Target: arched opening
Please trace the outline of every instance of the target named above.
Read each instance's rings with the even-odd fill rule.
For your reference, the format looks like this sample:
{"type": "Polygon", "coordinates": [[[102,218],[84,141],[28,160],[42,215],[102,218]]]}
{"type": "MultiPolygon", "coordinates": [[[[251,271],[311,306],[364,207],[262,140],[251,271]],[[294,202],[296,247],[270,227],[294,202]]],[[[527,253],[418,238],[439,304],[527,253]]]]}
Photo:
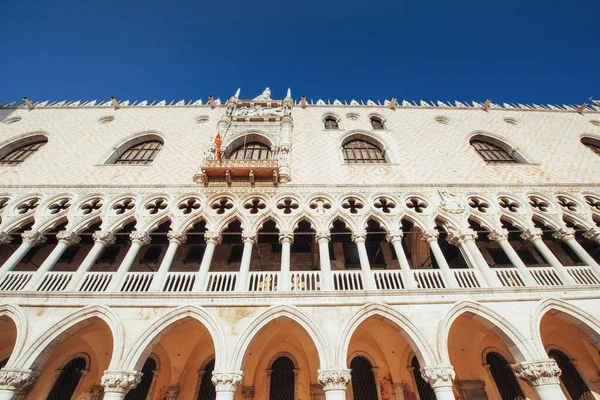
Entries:
{"type": "Polygon", "coordinates": [[[570,358],[564,353],[556,349],[554,349],[549,351],[548,355],[556,361],[561,371],[560,379],[562,384],[573,400],[592,400],[596,398],[580,375],[570,358]]]}
{"type": "Polygon", "coordinates": [[[9,359],[15,346],[17,339],[17,327],[14,321],[9,316],[5,315],[0,316],[0,368],[3,368],[5,366],[9,359]]]}
{"type": "Polygon", "coordinates": [[[540,219],[534,217],[533,220],[535,227],[541,229],[542,233],[542,239],[546,245],[558,259],[562,265],[569,266],[581,266],[585,264],[567,243],[561,240],[556,239],[553,235],[556,231],[556,230],[548,226],[540,219]]]}
{"type": "Polygon", "coordinates": [[[126,395],[125,400],[147,400],[153,385],[154,380],[157,367],[156,361],[151,357],[149,357],[144,364],[142,371],[142,375],[140,383],[132,390],[126,395]]]}
{"type": "Polygon", "coordinates": [[[272,363],[270,375],[270,381],[269,400],[294,400],[295,388],[295,373],[294,371],[295,367],[293,361],[289,358],[284,356],[278,358],[272,363]]]}
{"type": "Polygon", "coordinates": [[[581,139],[581,143],[598,155],[600,155],[600,140],[589,137],[584,137],[582,138],[581,139]]]}
{"type": "Polygon", "coordinates": [[[339,129],[339,122],[337,118],[332,115],[328,115],[323,119],[324,123],[324,128],[327,129],[339,129]]]}
{"type": "Polygon", "coordinates": [[[413,356],[411,362],[411,366],[414,379],[417,391],[419,396],[419,400],[436,400],[435,394],[432,388],[422,377],[420,364],[416,356],[413,356]]]}
{"type": "MultiPolygon", "coordinates": [[[[453,269],[463,269],[470,268],[459,246],[449,241],[449,235],[445,227],[446,224],[442,220],[438,219],[436,222],[436,228],[439,232],[438,242],[448,266],[453,269]]],[[[433,268],[437,267],[437,260],[433,260],[435,263],[433,268]]]]}
{"type": "MultiPolygon", "coordinates": [[[[523,233],[523,229],[512,223],[509,219],[502,217],[500,221],[503,229],[507,230],[509,242],[523,263],[527,266],[537,267],[550,266],[547,262],[535,247],[535,245],[522,237],[523,233]]],[[[500,259],[497,261],[505,262],[500,259]]]]}
{"type": "Polygon", "coordinates": [[[330,230],[331,238],[329,244],[329,254],[332,270],[360,269],[360,263],[356,246],[352,241],[352,231],[349,229],[344,221],[340,219],[335,219],[330,230]]]}
{"type": "Polygon", "coordinates": [[[149,134],[145,135],[139,136],[126,142],[119,146],[115,152],[111,155],[106,164],[135,165],[149,165],[153,162],[163,148],[164,142],[160,136],[153,134],[149,134]]]}
{"type": "Polygon", "coordinates": [[[141,248],[139,254],[137,261],[133,263],[130,269],[131,272],[156,272],[165,253],[169,243],[167,235],[170,232],[171,220],[167,220],[149,232],[151,240],[149,244],[141,248]]]}
{"type": "Polygon", "coordinates": [[[485,135],[475,135],[470,140],[470,144],[485,162],[492,163],[525,163],[526,161],[512,148],[501,140],[485,135]]]}
{"type": "Polygon", "coordinates": [[[44,146],[48,141],[48,137],[41,135],[35,135],[30,137],[12,142],[0,149],[0,165],[13,166],[17,166],[21,164],[44,146]]]}
{"type": "Polygon", "coordinates": [[[373,367],[367,358],[360,356],[355,356],[350,363],[351,373],[351,379],[353,399],[356,400],[378,400],[378,394],[373,367]]]}
{"type": "Polygon", "coordinates": [[[380,145],[376,144],[371,140],[366,140],[362,138],[356,138],[345,141],[342,146],[342,149],[345,163],[387,163],[384,152],[380,145]]]}
{"type": "Polygon", "coordinates": [[[600,263],[600,244],[596,241],[589,237],[586,237],[585,233],[589,230],[587,227],[582,225],[576,221],[567,217],[567,216],[563,214],[563,219],[567,227],[574,230],[574,235],[575,239],[594,260],[598,263],[600,263]]]}
{"type": "Polygon", "coordinates": [[[273,154],[270,147],[262,143],[255,141],[246,143],[232,150],[230,154],[226,158],[234,160],[267,160],[273,158],[273,154]]]}
{"type": "Polygon", "coordinates": [[[200,383],[198,393],[196,400],[216,400],[216,391],[214,386],[211,380],[215,365],[215,360],[213,359],[207,363],[205,367],[200,372],[200,383]]]}
{"type": "Polygon", "coordinates": [[[93,272],[115,272],[123,260],[130,245],[130,239],[129,235],[134,231],[137,222],[133,220],[126,224],[120,229],[114,232],[115,242],[104,247],[104,248],[90,270],[93,272]]]}
{"type": "Polygon", "coordinates": [[[47,397],[48,400],[71,400],[80,381],[83,373],[86,368],[86,359],[79,357],[68,362],[61,372],[47,397]]]}
{"type": "MultiPolygon", "coordinates": [[[[411,269],[427,269],[438,268],[437,262],[431,253],[430,248],[427,242],[423,240],[423,230],[407,219],[403,219],[401,225],[403,236],[402,245],[411,269]]],[[[395,252],[393,252],[394,258],[398,258],[395,252]]]]}
{"type": "MultiPolygon", "coordinates": [[[[67,224],[67,220],[57,221],[53,227],[49,227],[43,234],[47,240],[38,242],[32,247],[29,250],[16,266],[13,271],[36,271],[38,268],[52,251],[58,242],[55,235],[64,230],[67,224]]],[[[26,231],[22,230],[22,234],[26,231]]]]}
{"type": "Polygon", "coordinates": [[[381,130],[385,129],[385,124],[384,119],[378,116],[372,116],[369,118],[371,126],[373,130],[381,130]]]}
{"type": "Polygon", "coordinates": [[[489,352],[487,355],[485,360],[497,389],[503,400],[526,400],[525,396],[520,386],[508,361],[500,354],[496,352],[489,352]]]}
{"type": "Polygon", "coordinates": [[[309,221],[305,220],[301,220],[298,224],[297,228],[293,230],[293,242],[290,249],[291,271],[301,271],[314,270],[318,268],[318,249],[315,243],[315,230],[309,221]]]}
{"type": "Polygon", "coordinates": [[[12,238],[11,242],[0,245],[0,266],[4,264],[10,257],[14,252],[22,243],[22,234],[30,230],[34,223],[33,218],[24,221],[17,227],[16,227],[9,233],[12,238]]]}

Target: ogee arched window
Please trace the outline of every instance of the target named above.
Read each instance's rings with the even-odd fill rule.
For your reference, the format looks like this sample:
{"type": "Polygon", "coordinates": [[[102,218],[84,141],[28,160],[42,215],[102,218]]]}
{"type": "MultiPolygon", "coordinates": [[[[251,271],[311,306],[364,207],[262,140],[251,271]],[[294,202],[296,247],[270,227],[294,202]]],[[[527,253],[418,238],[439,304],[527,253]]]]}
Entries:
{"type": "Polygon", "coordinates": [[[386,163],[386,161],[383,150],[375,144],[359,139],[353,139],[343,144],[343,154],[345,163],[386,163]]]}
{"type": "Polygon", "coordinates": [[[19,165],[36,152],[49,141],[45,136],[37,136],[35,137],[18,141],[12,144],[6,146],[0,150],[0,165],[19,165]]]}
{"type": "Polygon", "coordinates": [[[600,140],[591,138],[589,137],[583,137],[580,142],[593,151],[597,154],[600,155],[600,140]]]}
{"type": "Polygon", "coordinates": [[[238,147],[233,150],[230,155],[228,159],[241,160],[266,160],[272,158],[272,152],[270,147],[258,142],[251,142],[238,147]]]}
{"type": "Polygon", "coordinates": [[[50,392],[46,399],[51,400],[71,400],[82,376],[83,372],[86,368],[86,360],[82,357],[77,357],[68,362],[62,370],[50,392]]]}
{"type": "Polygon", "coordinates": [[[506,359],[501,355],[495,352],[491,352],[486,355],[486,362],[489,366],[489,369],[498,390],[503,400],[525,400],[526,398],[520,387],[511,367],[506,359]]]}
{"type": "Polygon", "coordinates": [[[163,142],[159,140],[148,140],[136,144],[128,148],[119,155],[114,162],[114,164],[126,164],[130,165],[137,164],[151,164],[159,153],[163,146],[163,142]]]}
{"type": "Polygon", "coordinates": [[[562,372],[560,376],[560,379],[570,396],[574,400],[589,400],[596,399],[568,356],[562,352],[556,349],[554,349],[549,351],[549,356],[555,360],[562,372]]]}
{"type": "Polygon", "coordinates": [[[482,136],[478,136],[471,139],[470,142],[471,146],[477,151],[484,161],[492,163],[519,163],[523,162],[509,146],[504,145],[499,141],[491,140],[482,136]]]}
{"type": "Polygon", "coordinates": [[[270,385],[269,396],[269,400],[294,400],[295,388],[295,382],[294,363],[287,357],[278,357],[273,363],[271,367],[270,385]]]}
{"type": "Polygon", "coordinates": [[[436,400],[436,397],[432,387],[423,378],[420,371],[421,367],[416,356],[414,356],[412,360],[411,365],[413,369],[413,374],[417,388],[420,400],[436,400]]]}
{"type": "Polygon", "coordinates": [[[216,400],[216,392],[214,384],[212,382],[212,374],[214,370],[215,362],[214,360],[209,361],[204,368],[204,370],[201,379],[200,387],[198,393],[197,400],[216,400]]]}
{"type": "Polygon", "coordinates": [[[337,118],[331,115],[329,115],[324,118],[324,125],[325,129],[339,129],[339,124],[337,118]]]}
{"type": "Polygon", "coordinates": [[[351,380],[354,400],[378,400],[377,389],[375,378],[371,363],[364,357],[358,356],[352,359],[350,366],[351,370],[351,380]]]}
{"type": "Polygon", "coordinates": [[[383,119],[377,116],[371,116],[370,118],[370,122],[373,130],[381,130],[385,129],[385,125],[383,119]]]}
{"type": "Polygon", "coordinates": [[[132,390],[126,395],[125,400],[147,400],[149,392],[151,388],[154,377],[154,373],[157,369],[156,361],[151,357],[149,357],[144,364],[142,371],[142,375],[140,383],[132,390]]]}

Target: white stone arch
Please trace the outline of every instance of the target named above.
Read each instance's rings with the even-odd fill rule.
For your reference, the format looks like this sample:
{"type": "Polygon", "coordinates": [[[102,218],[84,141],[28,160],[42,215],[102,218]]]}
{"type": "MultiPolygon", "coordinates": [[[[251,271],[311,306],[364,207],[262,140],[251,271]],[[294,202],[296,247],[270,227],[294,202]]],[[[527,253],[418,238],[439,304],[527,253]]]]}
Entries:
{"type": "Polygon", "coordinates": [[[111,331],[113,342],[113,347],[111,359],[108,369],[115,369],[120,362],[124,348],[124,331],[123,324],[120,318],[113,310],[106,306],[102,305],[95,305],[82,308],[61,320],[46,331],[35,340],[22,354],[16,363],[15,368],[28,369],[41,369],[56,348],[67,338],[71,336],[79,330],[90,324],[93,318],[98,318],[105,322],[111,331]]]}
{"type": "Polygon", "coordinates": [[[469,224],[469,220],[473,220],[483,227],[486,231],[490,232],[494,230],[502,230],[501,225],[499,221],[499,214],[486,214],[469,211],[465,216],[467,227],[469,224]]]}
{"type": "Polygon", "coordinates": [[[515,327],[509,322],[494,311],[477,302],[469,301],[459,301],[453,306],[440,323],[438,330],[437,340],[439,357],[442,363],[451,364],[449,353],[448,344],[449,334],[453,324],[458,317],[463,316],[469,317],[480,323],[483,327],[488,329],[501,341],[505,344],[513,359],[519,362],[535,359],[535,352],[531,349],[525,336],[515,327]]]}
{"type": "Polygon", "coordinates": [[[194,305],[184,305],[173,310],[163,316],[151,325],[135,342],[129,351],[125,356],[120,366],[125,370],[140,371],[143,364],[151,353],[156,344],[170,331],[190,319],[196,320],[205,327],[211,337],[215,351],[215,371],[223,368],[228,358],[223,329],[217,318],[208,311],[202,307],[194,305]]]}
{"type": "MultiPolygon", "coordinates": [[[[338,125],[338,128],[332,130],[339,130],[341,129],[341,125],[342,119],[340,115],[332,111],[328,111],[324,113],[323,113],[321,117],[321,121],[322,123],[323,129],[327,129],[325,126],[326,118],[331,117],[335,119],[338,125]]],[[[333,129],[328,129],[331,130],[333,129]]]]}
{"type": "MultiPolygon", "coordinates": [[[[390,147],[386,140],[379,134],[363,130],[356,129],[348,131],[341,136],[338,143],[339,145],[339,154],[342,155],[342,164],[343,162],[343,148],[346,143],[356,139],[365,141],[376,146],[381,149],[387,163],[391,164],[396,163],[395,155],[393,155],[390,147]]],[[[385,124],[385,119],[382,119],[385,124]]],[[[369,118],[369,124],[370,122],[370,116],[369,118]]]]}
{"type": "Polygon", "coordinates": [[[324,221],[323,226],[324,229],[330,231],[333,229],[333,224],[335,220],[339,220],[345,223],[347,228],[353,233],[357,233],[357,232],[361,231],[357,225],[355,219],[349,217],[348,215],[337,212],[332,214],[324,221]]]}
{"type": "Polygon", "coordinates": [[[250,326],[248,326],[236,344],[233,354],[232,361],[232,366],[234,371],[243,370],[244,361],[248,350],[252,342],[263,329],[280,318],[286,318],[298,324],[310,338],[316,349],[319,359],[319,369],[326,369],[331,367],[331,356],[329,350],[330,347],[326,341],[319,328],[311,316],[294,306],[290,305],[275,305],[256,317],[250,326]]]}
{"type": "MultiPolygon", "coordinates": [[[[120,155],[131,147],[140,143],[150,140],[157,140],[161,142],[164,148],[166,144],[165,135],[156,130],[146,130],[134,133],[133,133],[121,139],[102,156],[98,164],[113,164],[120,155]]],[[[159,157],[162,152],[162,148],[158,153],[155,159],[159,157]]]]}
{"type": "Polygon", "coordinates": [[[322,227],[319,220],[315,218],[316,217],[308,212],[304,211],[291,218],[288,222],[289,229],[293,232],[294,230],[298,228],[298,224],[304,220],[310,223],[312,229],[314,229],[317,233],[322,227]]]}
{"type": "Polygon", "coordinates": [[[28,331],[28,320],[26,315],[20,306],[11,304],[0,305],[0,316],[6,316],[12,320],[16,327],[17,334],[15,343],[5,368],[11,368],[19,358],[22,352],[27,339],[28,331]]]}
{"type": "Polygon", "coordinates": [[[252,224],[248,220],[247,218],[236,209],[233,213],[227,215],[223,218],[216,220],[214,230],[211,226],[211,231],[219,232],[220,233],[228,227],[232,222],[236,220],[236,219],[240,221],[241,225],[242,232],[247,230],[249,231],[252,224]]]}
{"type": "Polygon", "coordinates": [[[277,139],[272,135],[260,130],[246,130],[234,136],[230,136],[223,144],[222,146],[224,158],[228,158],[233,151],[246,143],[257,142],[269,147],[272,153],[272,157],[274,157],[277,149],[277,139]]]}
{"type": "Polygon", "coordinates": [[[381,228],[387,233],[393,230],[391,221],[383,215],[378,214],[371,210],[369,210],[366,214],[362,215],[357,222],[357,227],[361,227],[363,232],[367,230],[367,224],[369,220],[373,220],[378,223],[381,228]]]}
{"type": "Polygon", "coordinates": [[[352,336],[356,330],[363,322],[372,317],[377,317],[385,320],[398,329],[400,334],[404,337],[417,356],[422,367],[437,364],[435,356],[431,351],[431,347],[422,333],[411,321],[409,317],[396,310],[389,306],[378,303],[372,303],[365,305],[355,313],[345,326],[337,345],[335,357],[336,367],[341,368],[346,368],[348,359],[348,350],[352,336]]]}
{"type": "MultiPolygon", "coordinates": [[[[471,143],[474,140],[481,140],[483,141],[499,147],[516,159],[519,163],[534,164],[535,160],[524,152],[518,144],[500,135],[485,131],[475,131],[468,134],[466,138],[468,143],[472,150],[476,152],[471,143]]],[[[479,154],[477,152],[477,157],[481,158],[479,154]]]]}
{"type": "Polygon", "coordinates": [[[416,227],[420,229],[420,230],[424,232],[435,228],[435,224],[430,222],[426,219],[414,214],[415,213],[411,214],[404,212],[396,217],[393,221],[393,226],[397,226],[400,229],[402,225],[402,221],[405,219],[412,223],[416,227]]]}
{"type": "Polygon", "coordinates": [[[387,118],[381,114],[376,112],[372,112],[367,115],[367,118],[369,122],[370,128],[373,129],[372,124],[372,118],[377,118],[381,121],[383,126],[383,130],[388,130],[389,128],[387,125],[387,118]]]}
{"type": "Polygon", "coordinates": [[[287,231],[288,225],[284,220],[278,215],[270,210],[265,213],[256,216],[252,222],[249,229],[256,232],[262,228],[263,224],[271,220],[275,222],[277,228],[281,232],[287,231]]]}
{"type": "Polygon", "coordinates": [[[95,194],[85,195],[74,201],[69,210],[67,230],[77,233],[86,229],[91,225],[99,220],[104,222],[101,216],[105,209],[106,205],[106,200],[104,195],[100,193],[93,193],[95,194]],[[100,199],[102,205],[99,209],[94,211],[89,214],[84,214],[81,211],[81,207],[90,201],[95,199],[100,199]]]}
{"type": "MultiPolygon", "coordinates": [[[[0,157],[3,157],[13,151],[21,147],[39,141],[46,139],[46,145],[50,140],[49,133],[39,130],[41,131],[32,131],[25,133],[20,134],[11,137],[5,140],[0,142],[0,157]]],[[[36,153],[30,155],[28,159],[37,155],[38,151],[34,152],[36,153]]]]}
{"type": "Polygon", "coordinates": [[[202,221],[206,222],[204,223],[207,231],[212,221],[207,216],[203,214],[198,214],[194,215],[190,214],[190,216],[184,219],[176,219],[172,222],[177,222],[177,230],[186,233],[193,228],[193,226],[202,221]]]}
{"type": "MultiPolygon", "coordinates": [[[[592,133],[582,133],[579,138],[579,140],[580,144],[584,146],[588,150],[592,150],[588,148],[588,147],[583,141],[587,139],[588,140],[592,141],[596,146],[600,146],[600,135],[592,133]]],[[[598,156],[595,154],[594,154],[594,155],[598,156]]]]}

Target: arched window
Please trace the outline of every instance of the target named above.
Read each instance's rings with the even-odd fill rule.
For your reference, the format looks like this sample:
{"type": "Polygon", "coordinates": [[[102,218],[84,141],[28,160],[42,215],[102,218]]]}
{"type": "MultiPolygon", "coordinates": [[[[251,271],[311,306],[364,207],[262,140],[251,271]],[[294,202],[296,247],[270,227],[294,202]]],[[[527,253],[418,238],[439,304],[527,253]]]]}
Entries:
{"type": "Polygon", "coordinates": [[[144,364],[142,371],[142,375],[140,383],[132,390],[126,395],[125,400],[146,400],[150,391],[154,377],[154,373],[157,369],[156,361],[153,358],[149,357],[144,364]]]}
{"type": "Polygon", "coordinates": [[[358,139],[347,141],[343,146],[344,161],[347,163],[386,163],[385,157],[383,151],[378,146],[366,141],[358,139]]]}
{"type": "Polygon", "coordinates": [[[436,400],[435,394],[432,388],[423,378],[420,371],[421,367],[416,356],[412,360],[411,365],[413,368],[413,374],[417,388],[420,400],[436,400]]]}
{"type": "Polygon", "coordinates": [[[597,154],[600,155],[600,140],[595,139],[587,137],[583,137],[580,142],[589,148],[597,154]]]}
{"type": "Polygon", "coordinates": [[[358,356],[352,359],[350,366],[351,370],[351,380],[354,400],[378,400],[377,390],[374,373],[370,362],[364,357],[358,356]]]}
{"type": "Polygon", "coordinates": [[[59,400],[71,400],[82,376],[82,372],[86,369],[86,360],[82,357],[76,357],[65,365],[46,399],[59,400]]]}
{"type": "Polygon", "coordinates": [[[371,116],[370,118],[370,122],[373,130],[380,130],[385,129],[384,122],[382,118],[375,116],[371,116]]]}
{"type": "Polygon", "coordinates": [[[339,125],[338,121],[334,116],[330,115],[329,115],[324,118],[324,123],[325,129],[339,129],[339,125]]]}
{"type": "Polygon", "coordinates": [[[208,362],[204,368],[204,371],[202,375],[201,382],[197,398],[197,400],[216,400],[216,392],[215,387],[212,382],[212,374],[214,370],[215,362],[213,359],[212,361],[208,362]]]}
{"type": "Polygon", "coordinates": [[[475,139],[471,139],[470,143],[473,147],[486,162],[495,163],[518,163],[522,160],[517,159],[512,151],[506,149],[497,144],[490,142],[492,141],[485,140],[481,138],[477,138],[475,139]]]}
{"type": "Polygon", "coordinates": [[[269,400],[294,400],[295,386],[294,364],[288,357],[278,357],[273,363],[271,367],[272,370],[270,380],[269,400]]]}
{"type": "Polygon", "coordinates": [[[591,400],[595,398],[585,382],[567,355],[557,349],[549,350],[549,356],[555,360],[562,372],[560,379],[570,396],[574,400],[591,400]]]}
{"type": "Polygon", "coordinates": [[[24,162],[29,157],[37,151],[49,141],[45,136],[37,136],[25,141],[19,141],[13,144],[11,144],[0,150],[0,164],[5,165],[18,165],[24,162]]]}
{"type": "Polygon", "coordinates": [[[526,398],[520,387],[511,367],[506,359],[501,355],[495,352],[489,352],[486,357],[486,362],[489,366],[489,369],[498,390],[503,400],[525,400],[526,398]]]}
{"type": "Polygon", "coordinates": [[[252,142],[238,147],[231,152],[229,159],[240,160],[266,160],[272,158],[272,153],[269,147],[261,143],[257,142],[252,142]]]}
{"type": "Polygon", "coordinates": [[[163,146],[163,142],[159,140],[148,140],[136,144],[126,149],[114,160],[114,164],[126,164],[130,165],[137,164],[151,164],[159,153],[163,146]]]}

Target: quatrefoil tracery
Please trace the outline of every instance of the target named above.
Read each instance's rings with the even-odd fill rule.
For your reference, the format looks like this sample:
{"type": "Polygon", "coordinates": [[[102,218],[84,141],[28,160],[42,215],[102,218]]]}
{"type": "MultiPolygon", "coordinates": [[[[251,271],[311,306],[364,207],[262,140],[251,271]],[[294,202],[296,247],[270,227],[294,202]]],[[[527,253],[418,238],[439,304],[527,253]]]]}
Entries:
{"type": "Polygon", "coordinates": [[[499,203],[500,207],[514,213],[518,212],[519,208],[520,208],[520,204],[507,197],[502,197],[499,199],[499,203]]]}
{"type": "Polygon", "coordinates": [[[7,206],[9,199],[7,198],[0,198],[0,212],[7,206]]]}
{"type": "Polygon", "coordinates": [[[25,214],[36,209],[38,207],[39,203],[39,198],[33,198],[35,199],[31,199],[26,202],[22,203],[17,207],[19,215],[20,214],[25,214]]]}
{"type": "Polygon", "coordinates": [[[557,199],[559,204],[563,209],[576,212],[577,210],[578,212],[577,204],[573,201],[568,198],[563,196],[559,196],[557,199]]]}
{"type": "Polygon", "coordinates": [[[200,201],[198,199],[194,198],[189,198],[179,203],[178,208],[180,211],[181,209],[183,214],[189,214],[196,210],[200,209],[201,205],[200,201]]]}
{"type": "Polygon", "coordinates": [[[144,207],[147,209],[149,214],[154,215],[158,213],[167,208],[168,204],[166,200],[161,198],[159,198],[148,204],[144,207]]]}
{"type": "Polygon", "coordinates": [[[260,211],[266,208],[266,203],[260,198],[254,198],[244,204],[244,208],[251,214],[256,214],[260,211]]]}
{"type": "Polygon", "coordinates": [[[332,204],[331,203],[328,199],[321,197],[317,197],[310,201],[309,206],[310,209],[314,210],[318,214],[323,214],[325,213],[332,208],[332,204]]]}
{"type": "Polygon", "coordinates": [[[291,198],[287,198],[282,200],[277,203],[276,207],[285,214],[290,214],[295,210],[299,209],[299,205],[297,201],[291,198]]]}
{"type": "Polygon", "coordinates": [[[384,197],[382,197],[377,199],[374,203],[374,207],[377,209],[381,210],[382,212],[387,214],[391,213],[394,208],[396,208],[396,203],[384,197]]]}
{"type": "Polygon", "coordinates": [[[135,203],[134,199],[130,198],[127,198],[120,201],[113,205],[113,209],[117,215],[120,215],[125,213],[131,210],[135,207],[135,203]]]}
{"type": "Polygon", "coordinates": [[[418,213],[423,213],[426,208],[428,208],[428,205],[424,201],[417,197],[412,197],[406,200],[406,207],[418,213]]]}
{"type": "Polygon", "coordinates": [[[592,210],[600,211],[600,199],[595,198],[591,196],[585,196],[585,199],[590,208],[594,209],[592,210]]]}
{"type": "Polygon", "coordinates": [[[63,198],[59,200],[50,205],[48,208],[50,210],[50,214],[57,214],[68,209],[71,206],[70,199],[66,198],[63,198]]]}
{"type": "Polygon", "coordinates": [[[233,203],[227,198],[222,198],[212,203],[211,208],[212,209],[218,214],[223,214],[228,210],[229,210],[233,208],[233,203]]]}
{"type": "Polygon", "coordinates": [[[83,212],[84,215],[87,215],[102,208],[103,204],[101,199],[97,198],[95,198],[83,204],[80,208],[83,212]]]}
{"type": "Polygon", "coordinates": [[[532,195],[529,199],[529,203],[532,208],[537,209],[542,212],[546,212],[549,210],[550,206],[547,202],[540,198],[533,196],[532,195]]]}
{"type": "Polygon", "coordinates": [[[342,208],[348,210],[351,214],[356,214],[364,207],[363,202],[355,198],[351,197],[346,199],[342,202],[342,208]]]}
{"type": "Polygon", "coordinates": [[[471,197],[468,203],[471,208],[478,211],[482,213],[486,213],[490,206],[487,202],[479,198],[475,197],[471,197]]]}

